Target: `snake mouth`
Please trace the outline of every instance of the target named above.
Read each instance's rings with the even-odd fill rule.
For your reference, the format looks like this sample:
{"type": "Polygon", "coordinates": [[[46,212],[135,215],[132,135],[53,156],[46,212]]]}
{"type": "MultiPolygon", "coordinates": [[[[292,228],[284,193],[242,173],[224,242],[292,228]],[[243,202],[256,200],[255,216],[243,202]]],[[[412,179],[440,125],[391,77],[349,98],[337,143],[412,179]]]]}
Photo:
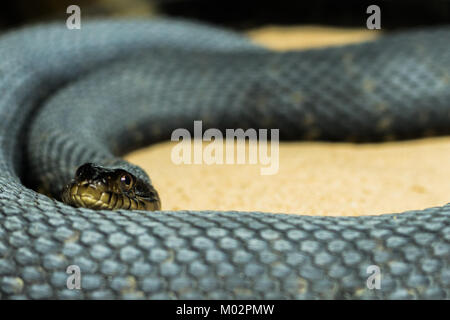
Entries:
{"type": "Polygon", "coordinates": [[[161,209],[161,204],[158,193],[151,185],[147,184],[125,170],[119,169],[109,169],[88,163],[78,168],[73,180],[63,188],[61,195],[61,200],[65,203],[75,207],[81,207],[99,210],[116,210],[120,209],[131,210],[145,210],[152,211],[161,209]]]}
{"type": "Polygon", "coordinates": [[[160,205],[159,200],[151,201],[137,197],[132,198],[124,194],[108,191],[102,186],[95,185],[91,183],[84,183],[72,182],[64,188],[62,195],[62,200],[67,204],[77,207],[89,208],[96,210],[117,210],[121,209],[130,210],[160,210],[160,205]]]}
{"type": "Polygon", "coordinates": [[[94,209],[98,210],[103,209],[111,209],[115,207],[111,200],[112,193],[107,191],[101,190],[92,184],[83,184],[75,182],[72,182],[63,189],[62,198],[63,202],[76,207],[82,207],[94,209]]]}

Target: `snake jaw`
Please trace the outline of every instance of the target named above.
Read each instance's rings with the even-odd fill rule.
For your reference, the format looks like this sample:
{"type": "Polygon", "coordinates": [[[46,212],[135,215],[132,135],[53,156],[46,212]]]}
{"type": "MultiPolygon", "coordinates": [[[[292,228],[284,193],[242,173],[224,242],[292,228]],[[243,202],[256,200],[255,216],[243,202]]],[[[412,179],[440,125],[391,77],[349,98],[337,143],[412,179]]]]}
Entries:
{"type": "Polygon", "coordinates": [[[94,184],[81,184],[73,181],[64,188],[62,195],[62,200],[67,204],[71,205],[75,207],[81,207],[95,209],[108,209],[108,205],[104,200],[104,196],[105,192],[98,190],[94,184]]]}

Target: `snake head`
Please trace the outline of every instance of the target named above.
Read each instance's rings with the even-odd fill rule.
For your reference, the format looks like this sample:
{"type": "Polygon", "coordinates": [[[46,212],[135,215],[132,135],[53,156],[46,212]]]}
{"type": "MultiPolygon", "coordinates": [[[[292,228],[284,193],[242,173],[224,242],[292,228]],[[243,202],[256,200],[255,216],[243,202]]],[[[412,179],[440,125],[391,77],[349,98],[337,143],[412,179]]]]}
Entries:
{"type": "Polygon", "coordinates": [[[138,178],[129,172],[123,169],[115,169],[107,168],[91,163],[85,163],[76,170],[74,179],[68,184],[63,189],[61,198],[64,203],[77,207],[82,207],[100,210],[100,209],[115,210],[121,209],[134,210],[161,210],[161,204],[159,195],[152,185],[138,178]]]}

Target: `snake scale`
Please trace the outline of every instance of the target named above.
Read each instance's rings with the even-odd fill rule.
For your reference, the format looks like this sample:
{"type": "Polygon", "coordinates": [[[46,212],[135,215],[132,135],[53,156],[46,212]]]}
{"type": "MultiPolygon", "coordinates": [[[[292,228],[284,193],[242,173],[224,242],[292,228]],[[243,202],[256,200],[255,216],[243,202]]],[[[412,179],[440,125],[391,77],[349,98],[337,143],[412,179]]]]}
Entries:
{"type": "Polygon", "coordinates": [[[35,182],[57,191],[64,185],[81,163],[92,162],[123,168],[148,181],[149,177],[140,169],[120,159],[120,155],[147,144],[168,139],[175,128],[193,128],[193,120],[203,120],[203,128],[280,128],[280,138],[367,141],[381,141],[387,138],[409,139],[425,135],[450,133],[450,28],[446,26],[402,31],[386,35],[375,41],[338,47],[302,51],[274,52],[257,46],[241,35],[214,27],[179,20],[125,21],[95,20],[83,23],[81,30],[69,30],[62,24],[39,25],[10,32],[0,37],[0,298],[5,299],[246,299],[445,299],[450,297],[450,205],[395,214],[361,217],[320,217],[252,212],[176,211],[112,211],[75,208],[27,188],[35,182]],[[79,265],[81,272],[81,290],[69,290],[66,285],[68,265],[79,265]],[[378,265],[381,272],[381,288],[370,290],[366,284],[369,265],[378,265]]]}

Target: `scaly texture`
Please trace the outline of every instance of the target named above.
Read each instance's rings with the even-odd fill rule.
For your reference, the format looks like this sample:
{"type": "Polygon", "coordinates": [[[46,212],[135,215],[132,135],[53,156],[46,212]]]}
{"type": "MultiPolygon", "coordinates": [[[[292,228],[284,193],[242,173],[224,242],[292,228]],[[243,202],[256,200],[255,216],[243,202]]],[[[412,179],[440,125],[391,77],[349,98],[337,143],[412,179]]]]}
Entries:
{"type": "Polygon", "coordinates": [[[0,173],[0,297],[5,298],[275,298],[285,299],[326,298],[450,298],[450,205],[419,211],[368,217],[317,217],[251,212],[174,212],[96,211],[73,208],[24,187],[19,177],[29,177],[56,192],[72,175],[76,166],[88,161],[120,166],[148,180],[142,170],[116,157],[139,146],[169,138],[174,128],[192,128],[193,120],[203,120],[203,128],[280,128],[281,137],[287,139],[310,139],[378,141],[388,138],[412,138],[431,133],[446,134],[450,133],[450,28],[444,27],[393,34],[371,43],[300,52],[276,53],[258,47],[236,34],[187,22],[156,20],[149,22],[100,21],[84,23],[81,30],[66,30],[63,25],[38,26],[5,35],[0,41],[0,173]],[[82,269],[82,290],[67,290],[66,266],[76,264],[82,269]],[[368,265],[379,265],[382,275],[381,290],[369,290],[366,286],[368,265]]]}

